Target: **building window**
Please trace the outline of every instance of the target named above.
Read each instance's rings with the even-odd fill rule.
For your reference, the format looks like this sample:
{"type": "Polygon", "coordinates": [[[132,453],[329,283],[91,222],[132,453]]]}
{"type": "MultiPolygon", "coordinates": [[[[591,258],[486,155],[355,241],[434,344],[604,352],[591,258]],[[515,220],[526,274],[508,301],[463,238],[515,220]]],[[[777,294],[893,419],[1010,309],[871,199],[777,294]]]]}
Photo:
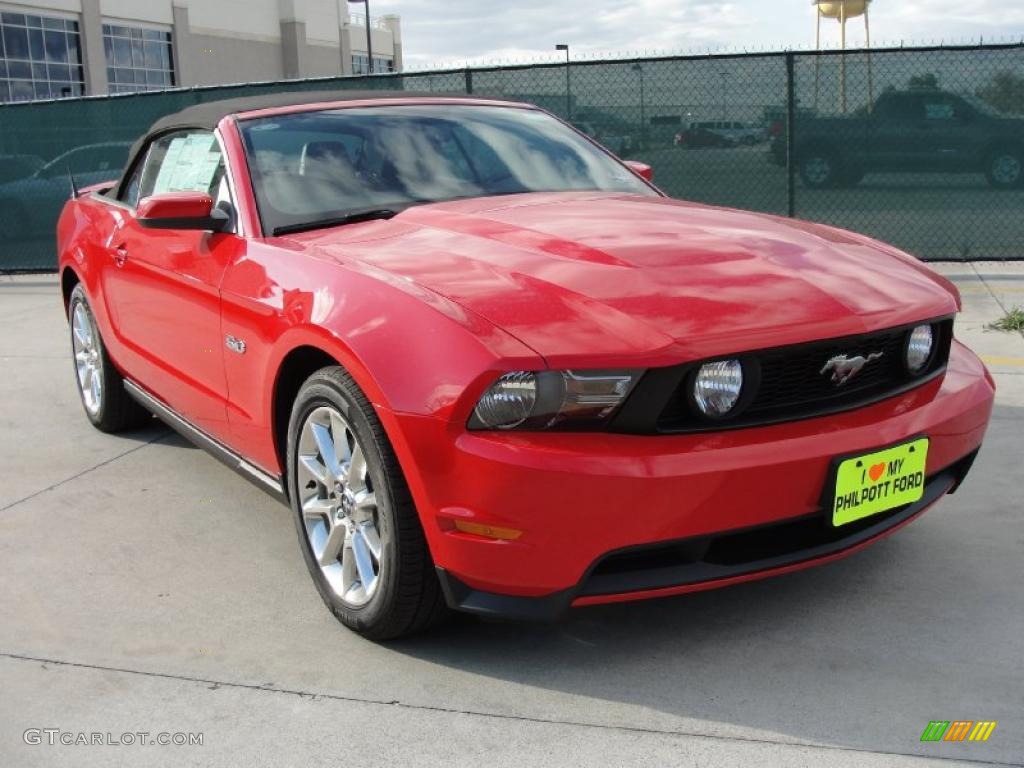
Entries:
{"type": "Polygon", "coordinates": [[[109,88],[109,93],[126,93],[165,89],[175,85],[171,32],[167,31],[113,24],[103,24],[103,36],[109,88]]]}
{"type": "Polygon", "coordinates": [[[19,13],[1,12],[0,17],[0,102],[63,98],[84,95],[84,83],[78,21],[19,13]]]}
{"type": "MultiPolygon", "coordinates": [[[[393,58],[374,56],[374,74],[391,72],[395,71],[393,58]]],[[[354,54],[352,57],[353,74],[360,75],[368,73],[367,69],[369,60],[367,55],[363,54],[354,54]]]]}

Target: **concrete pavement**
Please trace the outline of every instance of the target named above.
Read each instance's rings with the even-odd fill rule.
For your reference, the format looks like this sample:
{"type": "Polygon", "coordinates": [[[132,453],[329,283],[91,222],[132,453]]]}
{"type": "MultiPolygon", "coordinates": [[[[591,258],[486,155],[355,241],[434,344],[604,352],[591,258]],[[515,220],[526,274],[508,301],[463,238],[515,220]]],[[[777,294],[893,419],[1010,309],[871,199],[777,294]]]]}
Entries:
{"type": "Polygon", "coordinates": [[[997,414],[974,472],[960,491],[896,536],[842,562],[803,573],[692,596],[583,610],[552,626],[487,623],[462,617],[434,634],[384,646],[368,643],[340,627],[324,609],[305,571],[286,509],[160,425],[119,438],[89,428],[75,394],[56,281],[49,277],[0,279],[0,562],[4,576],[0,607],[0,765],[504,765],[894,766],[1024,765],[1024,521],[1019,484],[1024,412],[1024,336],[983,331],[1003,305],[1024,304],[1024,266],[940,264],[963,288],[965,308],[957,333],[989,358],[1000,388],[997,414]],[[105,734],[202,732],[203,745],[67,746],[23,743],[29,728],[105,734]],[[928,720],[986,719],[1000,722],[988,743],[920,743],[928,720]]]}
{"type": "Polygon", "coordinates": [[[929,265],[955,282],[963,299],[963,309],[956,321],[956,336],[980,355],[996,379],[998,390],[998,402],[1024,408],[1024,333],[990,331],[986,326],[1014,307],[1024,307],[1024,262],[946,262],[929,265]]]}

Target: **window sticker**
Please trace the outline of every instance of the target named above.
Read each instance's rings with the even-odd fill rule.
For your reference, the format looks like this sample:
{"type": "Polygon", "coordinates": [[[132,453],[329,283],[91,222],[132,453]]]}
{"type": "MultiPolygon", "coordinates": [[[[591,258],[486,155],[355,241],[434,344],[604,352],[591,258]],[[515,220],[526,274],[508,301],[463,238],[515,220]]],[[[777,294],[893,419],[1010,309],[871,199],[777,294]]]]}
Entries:
{"type": "Polygon", "coordinates": [[[198,133],[172,139],[161,164],[152,194],[181,191],[206,191],[210,187],[220,161],[220,154],[213,135],[205,133],[198,133]]]}

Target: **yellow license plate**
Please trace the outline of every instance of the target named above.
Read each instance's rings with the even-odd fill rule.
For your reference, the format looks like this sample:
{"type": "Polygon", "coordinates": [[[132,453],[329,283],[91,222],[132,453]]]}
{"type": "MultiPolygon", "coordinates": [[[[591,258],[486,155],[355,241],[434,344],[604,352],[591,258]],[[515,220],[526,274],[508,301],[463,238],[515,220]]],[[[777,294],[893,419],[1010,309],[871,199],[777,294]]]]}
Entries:
{"type": "Polygon", "coordinates": [[[927,438],[920,439],[875,452],[843,460],[838,466],[832,512],[833,526],[841,526],[921,499],[924,491],[925,469],[929,442],[927,438]]]}

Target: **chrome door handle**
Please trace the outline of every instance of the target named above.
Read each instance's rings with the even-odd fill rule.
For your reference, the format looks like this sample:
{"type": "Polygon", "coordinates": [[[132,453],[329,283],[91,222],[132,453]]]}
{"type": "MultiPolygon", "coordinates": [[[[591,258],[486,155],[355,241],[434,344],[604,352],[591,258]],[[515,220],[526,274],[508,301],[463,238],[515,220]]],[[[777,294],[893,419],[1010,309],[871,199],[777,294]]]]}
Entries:
{"type": "Polygon", "coordinates": [[[123,244],[114,249],[114,256],[113,256],[115,263],[118,267],[123,267],[128,258],[128,250],[123,244]]]}

